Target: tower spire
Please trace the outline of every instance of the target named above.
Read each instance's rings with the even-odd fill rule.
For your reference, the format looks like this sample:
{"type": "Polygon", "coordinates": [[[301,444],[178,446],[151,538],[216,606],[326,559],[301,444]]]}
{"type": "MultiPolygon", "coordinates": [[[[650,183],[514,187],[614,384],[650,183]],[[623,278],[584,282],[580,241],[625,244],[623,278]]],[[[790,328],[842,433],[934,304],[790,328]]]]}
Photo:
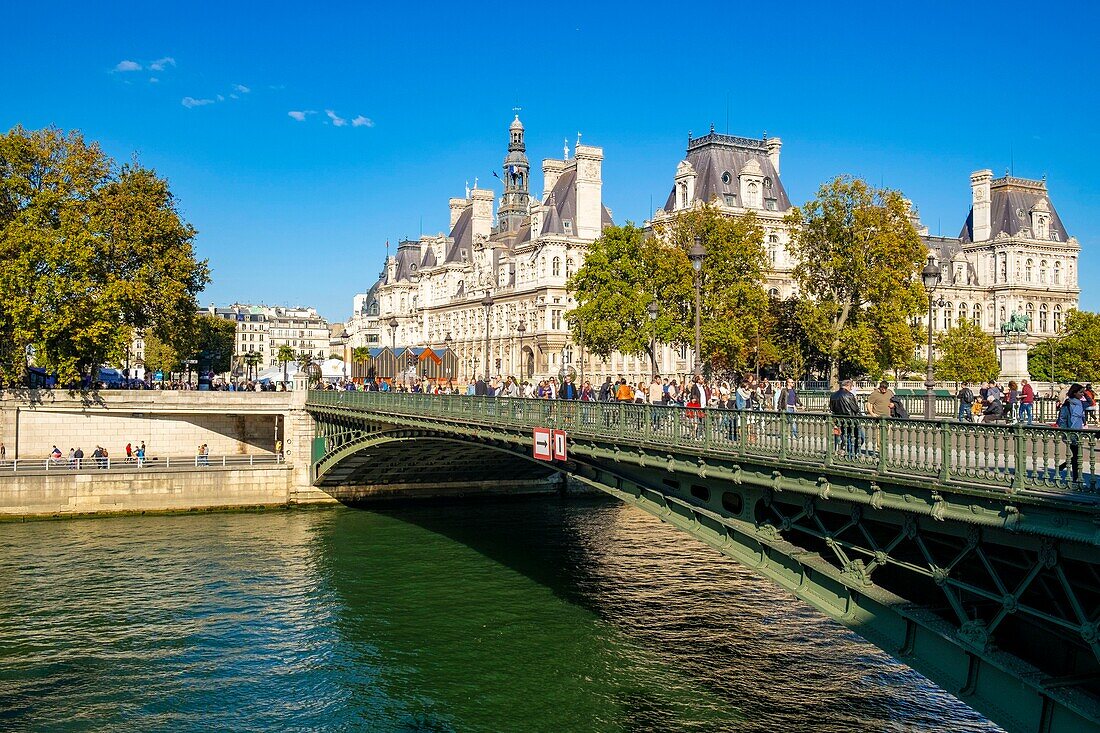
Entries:
{"type": "Polygon", "coordinates": [[[529,198],[528,186],[529,182],[529,162],[525,152],[524,127],[518,116],[519,106],[513,108],[514,118],[509,127],[509,138],[508,151],[503,163],[503,174],[504,192],[498,212],[499,229],[503,231],[513,231],[518,230],[527,214],[529,198]]]}

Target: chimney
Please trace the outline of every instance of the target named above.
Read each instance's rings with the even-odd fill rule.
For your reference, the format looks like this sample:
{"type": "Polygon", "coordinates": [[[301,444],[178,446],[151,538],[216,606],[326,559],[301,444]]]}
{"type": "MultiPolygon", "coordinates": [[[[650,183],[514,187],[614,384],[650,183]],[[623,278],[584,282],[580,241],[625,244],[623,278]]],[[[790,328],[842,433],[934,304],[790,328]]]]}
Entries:
{"type": "Polygon", "coordinates": [[[566,165],[565,161],[553,159],[543,159],[542,166],[544,181],[543,199],[549,195],[553,189],[566,165]]]}
{"type": "Polygon", "coordinates": [[[777,176],[780,174],[780,151],[782,146],[782,142],[780,138],[769,138],[765,140],[768,157],[774,169],[777,176]]]}
{"type": "Polygon", "coordinates": [[[576,216],[575,229],[578,238],[592,240],[598,237],[602,230],[602,165],[603,153],[602,148],[577,143],[574,153],[576,169],[576,216]]]}
{"type": "Polygon", "coordinates": [[[456,222],[468,203],[467,199],[461,198],[449,198],[450,220],[449,230],[453,230],[456,222]]]}
{"type": "Polygon", "coordinates": [[[491,233],[492,227],[494,194],[491,190],[483,189],[474,189],[471,193],[471,197],[473,209],[472,218],[472,237],[480,236],[487,240],[491,233]]]}
{"type": "Polygon", "coordinates": [[[972,241],[978,242],[989,240],[991,231],[991,216],[990,203],[992,172],[989,168],[971,173],[972,201],[972,241]]]}

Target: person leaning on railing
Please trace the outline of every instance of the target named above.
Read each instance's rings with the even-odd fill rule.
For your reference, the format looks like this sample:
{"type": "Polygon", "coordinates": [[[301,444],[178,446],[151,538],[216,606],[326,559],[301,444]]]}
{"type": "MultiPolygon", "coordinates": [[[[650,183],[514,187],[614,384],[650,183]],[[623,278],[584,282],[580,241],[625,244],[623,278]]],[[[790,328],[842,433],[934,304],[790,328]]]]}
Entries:
{"type": "Polygon", "coordinates": [[[852,457],[861,447],[861,441],[858,426],[855,421],[861,414],[860,406],[852,391],[854,384],[852,379],[843,380],[840,388],[830,396],[829,404],[830,412],[839,418],[834,429],[834,437],[838,439],[834,443],[838,448],[843,447],[848,457],[852,457]]]}

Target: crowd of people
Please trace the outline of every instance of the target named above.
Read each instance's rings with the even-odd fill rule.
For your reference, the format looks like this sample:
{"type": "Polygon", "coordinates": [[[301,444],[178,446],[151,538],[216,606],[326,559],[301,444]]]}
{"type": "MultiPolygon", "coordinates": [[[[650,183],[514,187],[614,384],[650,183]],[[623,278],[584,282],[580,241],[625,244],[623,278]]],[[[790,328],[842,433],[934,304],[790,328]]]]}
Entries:
{"type": "MultiPolygon", "coordinates": [[[[67,455],[63,454],[57,445],[53,446],[48,458],[51,464],[60,467],[67,467],[74,470],[90,468],[105,469],[110,467],[110,454],[107,448],[97,445],[91,454],[87,456],[81,447],[70,448],[67,455]]],[[[139,445],[135,448],[133,443],[127,443],[125,447],[125,459],[127,463],[136,463],[143,468],[146,461],[146,448],[143,440],[139,445]]]]}

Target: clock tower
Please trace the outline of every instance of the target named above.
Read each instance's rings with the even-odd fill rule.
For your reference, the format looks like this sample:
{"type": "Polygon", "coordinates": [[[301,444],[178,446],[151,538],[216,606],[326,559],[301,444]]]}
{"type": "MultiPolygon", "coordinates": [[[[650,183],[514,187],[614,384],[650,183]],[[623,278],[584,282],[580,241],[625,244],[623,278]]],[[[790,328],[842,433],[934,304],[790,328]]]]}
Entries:
{"type": "Polygon", "coordinates": [[[529,163],[525,152],[524,127],[517,115],[509,128],[509,140],[508,153],[503,162],[503,174],[504,192],[498,212],[499,231],[517,231],[528,214],[529,190],[529,163]]]}

